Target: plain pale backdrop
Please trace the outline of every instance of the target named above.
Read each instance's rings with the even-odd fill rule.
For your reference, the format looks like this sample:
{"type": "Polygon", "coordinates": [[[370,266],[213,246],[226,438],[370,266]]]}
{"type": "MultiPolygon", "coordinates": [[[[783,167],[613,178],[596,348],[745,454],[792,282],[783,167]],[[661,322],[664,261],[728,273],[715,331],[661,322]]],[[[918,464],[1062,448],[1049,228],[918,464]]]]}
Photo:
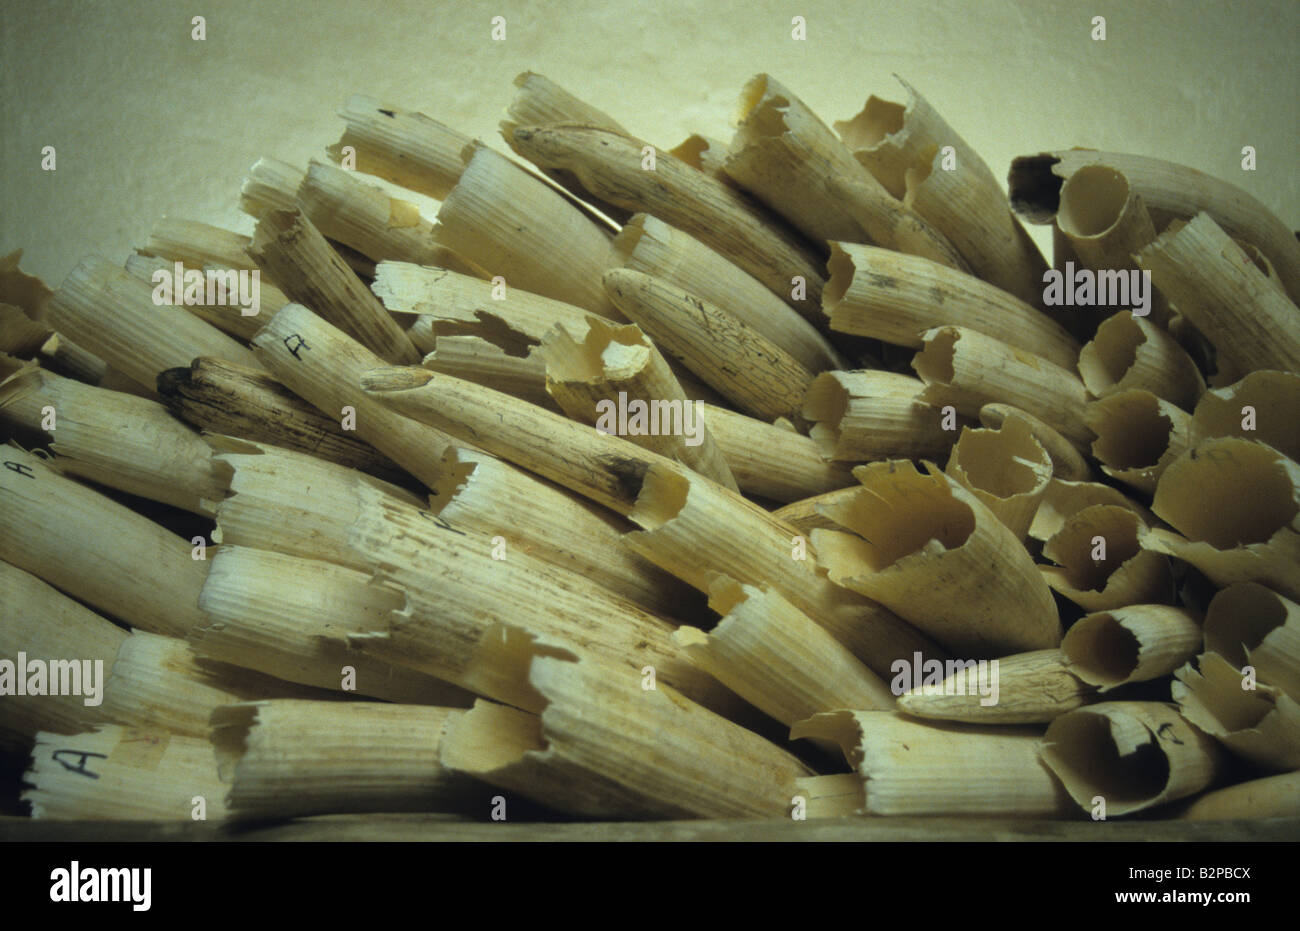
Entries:
{"type": "Polygon", "coordinates": [[[503,149],[495,128],[521,70],[540,71],[616,118],[633,132],[666,149],[696,131],[728,139],[739,90],[750,76],[766,70],[784,83],[829,123],[853,115],[870,94],[903,101],[892,72],[910,81],[980,153],[1002,179],[1013,156],[1074,145],[1129,151],[1180,161],[1243,186],[1293,227],[1300,224],[1300,184],[1295,171],[1300,109],[1300,3],[1295,0],[1096,0],[984,0],[628,2],[604,0],[433,2],[190,0],[0,0],[2,200],[0,254],[24,247],[23,268],[57,284],[82,256],[95,252],[121,262],[161,215],[171,214],[251,232],[253,223],[235,207],[243,174],[260,155],[272,155],[304,166],[341,134],[336,110],[350,93],[361,92],[425,113],[503,149]],[[1258,170],[1241,170],[1242,145],[1257,148],[1258,170]],[[41,148],[56,146],[57,171],[41,171],[41,148]],[[207,41],[190,39],[193,15],[206,17],[207,41]],[[807,41],[791,40],[792,16],[806,17],[807,41]],[[1106,17],[1107,41],[1091,40],[1092,17],[1106,17]],[[491,40],[491,18],[506,17],[506,41],[491,40]]]}

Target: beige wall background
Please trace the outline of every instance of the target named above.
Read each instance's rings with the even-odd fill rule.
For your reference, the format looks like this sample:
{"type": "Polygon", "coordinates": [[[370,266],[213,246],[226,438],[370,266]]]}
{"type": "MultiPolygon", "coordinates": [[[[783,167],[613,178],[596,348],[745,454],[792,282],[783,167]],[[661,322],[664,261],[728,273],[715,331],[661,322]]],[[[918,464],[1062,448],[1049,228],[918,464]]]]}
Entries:
{"type": "Polygon", "coordinates": [[[363,92],[425,113],[502,147],[495,128],[519,71],[538,70],[595,104],[656,145],[668,148],[696,130],[730,139],[730,117],[744,81],[759,71],[773,73],[829,122],[855,114],[870,93],[902,101],[896,72],[927,96],[1002,178],[1014,155],[1075,145],[1132,151],[1182,162],[1245,187],[1292,226],[1300,226],[1300,184],[1295,171],[1300,110],[1300,4],[1293,0],[1074,0],[904,0],[900,2],[789,0],[638,2],[623,0],[365,2],[361,0],[185,0],[0,0],[0,40],[3,209],[0,215],[0,252],[25,248],[23,267],[55,284],[87,253],[123,261],[160,215],[173,214],[251,232],[252,224],[235,206],[246,169],[262,154],[303,164],[337,139],[343,126],[334,111],[352,92],[363,92]],[[1241,146],[1257,148],[1258,170],[1241,171],[1241,146]],[[56,146],[57,171],[41,171],[41,148],[56,146]],[[206,17],[207,41],[191,40],[192,16],[206,17]],[[807,41],[791,40],[791,18],[806,17],[807,41]],[[1107,41],[1090,39],[1093,16],[1106,17],[1107,41]],[[506,41],[492,41],[490,20],[506,17],[506,41]]]}

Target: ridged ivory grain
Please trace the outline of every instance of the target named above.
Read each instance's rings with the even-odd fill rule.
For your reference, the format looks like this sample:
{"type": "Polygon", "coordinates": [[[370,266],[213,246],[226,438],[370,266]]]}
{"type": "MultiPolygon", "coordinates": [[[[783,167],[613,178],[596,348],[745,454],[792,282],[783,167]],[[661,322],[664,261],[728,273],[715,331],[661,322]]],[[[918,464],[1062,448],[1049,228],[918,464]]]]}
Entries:
{"type": "Polygon", "coordinates": [[[328,562],[239,546],[223,546],[216,552],[199,603],[207,618],[189,634],[191,643],[198,657],[258,671],[282,680],[341,693],[350,667],[350,693],[402,703],[467,706],[472,699],[467,692],[437,679],[351,648],[348,637],[386,634],[388,612],[401,605],[401,598],[370,585],[371,574],[328,562]]]}
{"type": "Polygon", "coordinates": [[[1043,420],[1072,442],[1087,443],[1093,435],[1082,419],[1082,411],[1087,399],[1086,388],[1073,372],[974,330],[951,325],[925,331],[921,336],[924,348],[913,358],[912,367],[927,385],[920,399],[936,407],[951,404],[962,414],[975,418],[983,406],[992,402],[1010,403],[1043,420]]]}
{"type": "Polygon", "coordinates": [[[439,756],[443,766],[574,814],[608,818],[788,817],[798,778],[813,775],[807,767],[783,749],[697,705],[665,685],[643,691],[638,678],[621,679],[590,660],[536,655],[524,668],[525,684],[537,694],[542,706],[540,716],[483,702],[456,720],[443,736],[439,756]]]}
{"type": "Polygon", "coordinates": [[[1202,642],[1200,619],[1186,610],[1164,605],[1142,605],[1138,604],[1090,614],[1075,622],[1062,640],[1061,651],[1071,672],[1105,692],[1120,685],[1160,678],[1180,667],[1200,650],[1202,642]]]}
{"type": "Polygon", "coordinates": [[[0,558],[32,573],[97,610],[143,630],[180,638],[204,619],[196,602],[210,563],[191,558],[191,543],[121,504],[49,468],[38,457],[7,446],[0,451],[5,466],[0,470],[0,490],[6,502],[0,513],[0,558]]]}
{"type": "Polygon", "coordinates": [[[590,318],[586,334],[580,340],[559,326],[545,337],[538,351],[544,359],[547,392],[571,418],[595,426],[603,422],[602,407],[616,412],[637,402],[655,410],[676,404],[677,416],[673,417],[667,412],[655,415],[657,430],[651,432],[649,423],[642,427],[644,434],[627,436],[632,442],[680,462],[727,487],[739,490],[719,447],[654,343],[635,325],[614,328],[595,318],[590,318]],[[688,417],[697,435],[688,436],[688,417]]]}
{"type": "Polygon", "coordinates": [[[463,710],[381,703],[278,700],[228,704],[214,712],[212,738],[220,776],[228,789],[226,804],[232,818],[257,819],[363,812],[437,811],[463,808],[475,794],[469,780],[446,771],[437,760],[443,729],[463,710]]]}
{"type": "Polygon", "coordinates": [[[191,822],[200,798],[207,822],[225,820],[224,789],[218,778],[212,749],[207,739],[104,724],[93,731],[69,737],[43,733],[38,735],[31,763],[23,778],[30,786],[21,797],[32,805],[32,818],[65,820],[146,821],[191,822]]]}
{"type": "Polygon", "coordinates": [[[1198,670],[1190,662],[1176,673],[1177,680],[1171,686],[1173,696],[1185,718],[1225,745],[1235,754],[1269,771],[1288,772],[1300,768],[1300,702],[1270,686],[1256,682],[1254,688],[1245,688],[1242,673],[1216,653],[1203,653],[1197,659],[1198,670]]]}
{"type": "Polygon", "coordinates": [[[611,299],[624,315],[641,326],[662,350],[677,360],[743,412],[764,420],[799,414],[805,392],[814,374],[799,363],[794,357],[738,318],[666,281],[624,268],[606,271],[602,279],[611,299]]]}
{"type": "Polygon", "coordinates": [[[1097,796],[1104,800],[1106,817],[1130,814],[1203,791],[1226,774],[1226,755],[1217,743],[1178,714],[1174,706],[1161,702],[1128,701],[1094,704],[1065,714],[1052,721],[1042,742],[1041,756],[1082,810],[1097,811],[1097,796]]]}
{"type": "Polygon", "coordinates": [[[1300,301],[1300,246],[1291,229],[1255,198],[1239,187],[1184,166],[1147,156],[1075,148],[1017,158],[1012,163],[1008,180],[1013,207],[1032,222],[1049,223],[1054,213],[1063,181],[1085,165],[1100,164],[1122,173],[1135,193],[1142,197],[1157,229],[1164,230],[1170,219],[1189,219],[1204,211],[1229,233],[1258,247],[1271,260],[1292,299],[1300,301]]]}
{"type": "Polygon", "coordinates": [[[819,712],[842,708],[891,709],[895,700],[886,684],[829,634],[777,593],[720,576],[711,589],[710,605],[723,619],[708,633],[693,627],[681,627],[673,636],[688,658],[760,709],[788,726],[819,712]]]}
{"type": "Polygon", "coordinates": [[[1025,539],[1043,496],[1052,479],[1052,462],[1024,419],[1012,416],[998,429],[963,429],[945,467],[945,472],[973,494],[1020,540],[1025,539]]]}
{"type": "Polygon", "coordinates": [[[1084,421],[1097,436],[1092,445],[1093,454],[1106,474],[1146,494],[1153,494],[1164,470],[1188,448],[1191,442],[1191,417],[1185,411],[1144,389],[1126,389],[1090,403],[1084,411],[1084,421]]]}
{"type": "Polygon", "coordinates": [[[1087,611],[1103,611],[1135,604],[1167,602],[1173,595],[1173,581],[1169,560],[1148,545],[1147,529],[1139,514],[1121,505],[1097,504],[1084,507],[1065,520],[1060,530],[1044,543],[1043,555],[1058,565],[1039,567],[1044,578],[1053,589],[1087,611]]]}
{"type": "Polygon", "coordinates": [[[1266,277],[1253,262],[1207,214],[1199,214],[1176,232],[1166,232],[1140,253],[1141,268],[1149,270],[1153,284],[1177,306],[1180,313],[1213,343],[1218,353],[1240,372],[1264,369],[1300,372],[1300,308],[1266,277]]]}
{"type": "Polygon", "coordinates": [[[279,283],[285,294],[294,301],[305,305],[388,361],[399,364],[417,362],[420,355],[405,332],[332,247],[303,211],[269,211],[260,218],[248,254],[279,283]]]}
{"type": "Polygon", "coordinates": [[[834,331],[877,338],[893,344],[918,348],[922,345],[922,333],[936,326],[953,325],[975,330],[1072,371],[1079,355],[1079,343],[1062,327],[1032,305],[978,278],[924,259],[877,247],[832,241],[828,269],[829,279],[823,294],[823,308],[834,331]]]}
{"type": "Polygon", "coordinates": [[[824,281],[815,251],[791,233],[774,224],[772,216],[739,192],[661,151],[654,172],[642,170],[643,141],[604,129],[570,124],[515,128],[511,134],[515,150],[542,168],[574,173],[589,194],[627,210],[651,214],[696,238],[750,274],[812,322],[819,313],[820,293],[824,281]],[[807,293],[802,301],[791,297],[794,277],[803,277],[807,293]]]}
{"type": "Polygon", "coordinates": [[[1191,410],[1205,390],[1205,383],[1192,358],[1169,333],[1147,320],[1128,313],[1117,313],[1102,322],[1092,340],[1083,346],[1078,359],[1078,370],[1090,394],[1100,399],[1127,389],[1144,389],[1186,410],[1191,410]]]}
{"type": "Polygon", "coordinates": [[[737,116],[738,129],[727,150],[724,168],[728,176],[787,220],[812,241],[838,240],[869,242],[923,256],[964,271],[966,264],[945,236],[889,194],[853,156],[849,149],[802,101],[769,75],[759,74],[744,86],[737,116]]]}
{"type": "Polygon", "coordinates": [[[93,346],[97,356],[152,393],[156,377],[162,370],[190,363],[196,356],[212,356],[254,368],[261,368],[246,347],[179,306],[154,304],[152,287],[100,257],[87,257],[69,274],[49,304],[49,323],[83,346],[93,346]]]}
{"type": "Polygon", "coordinates": [[[1295,700],[1300,701],[1300,605],[1257,583],[1246,582],[1232,585],[1217,593],[1208,606],[1204,626],[1204,642],[1207,651],[1217,653],[1239,668],[1248,664],[1254,667],[1260,680],[1277,687],[1295,700]]]}
{"type": "Polygon", "coordinates": [[[375,175],[400,186],[442,200],[455,185],[464,166],[460,153],[471,141],[469,137],[421,113],[383,104],[377,99],[359,94],[350,96],[338,113],[347,125],[339,141],[328,149],[331,158],[341,162],[346,154],[342,151],[345,146],[352,146],[353,169],[364,174],[375,175]]]}
{"type": "Polygon", "coordinates": [[[49,464],[60,472],[210,517],[225,492],[211,462],[212,449],[197,433],[173,417],[163,405],[134,395],[94,387],[29,364],[0,382],[0,423],[47,435],[55,458],[49,464]],[[54,410],[53,430],[42,431],[47,406],[54,410]]]}
{"type": "Polygon", "coordinates": [[[1199,443],[1170,465],[1160,479],[1151,508],[1179,533],[1155,527],[1144,535],[1143,546],[1192,563],[1221,588],[1239,581],[1258,581],[1293,599],[1300,599],[1300,466],[1269,446],[1246,439],[1222,438],[1199,443]]]}
{"type": "Polygon", "coordinates": [[[998,697],[995,703],[985,703],[985,699],[972,684],[976,677],[974,670],[959,670],[937,687],[904,692],[898,699],[898,710],[914,717],[979,724],[1021,724],[1046,723],[1058,716],[1095,700],[1096,689],[1080,679],[1068,669],[1060,650],[1054,648],[1015,654],[998,659],[998,697]]]}
{"type": "Polygon", "coordinates": [[[824,504],[819,509],[851,533],[813,529],[812,542],[833,581],[884,604],[959,656],[988,657],[1058,645],[1061,635],[1060,621],[1051,593],[1020,541],[977,497],[927,462],[928,475],[920,473],[910,461],[887,461],[860,466],[853,471],[863,486],[853,497],[824,504]]]}
{"type": "Polygon", "coordinates": [[[926,387],[920,380],[902,374],[878,370],[824,371],[814,379],[804,397],[801,414],[813,423],[809,434],[828,461],[855,462],[891,458],[943,458],[951,448],[965,419],[952,418],[953,429],[945,429],[945,412],[920,400],[926,387]]]}
{"type": "Polygon", "coordinates": [[[909,97],[906,107],[871,96],[861,112],[847,121],[837,122],[834,127],[856,158],[896,197],[945,236],[968,263],[973,274],[1033,305],[1040,303],[1042,275],[1047,263],[1013,214],[1000,182],[978,154],[910,84],[898,77],[909,97]]]}
{"type": "Polygon", "coordinates": [[[1072,809],[1068,796],[1038,757],[1040,729],[1023,727],[980,727],[971,725],[912,721],[888,711],[850,711],[824,712],[798,724],[791,731],[792,738],[821,737],[839,742],[847,761],[865,783],[865,813],[879,815],[927,815],[1056,818],[1068,816],[1072,809]]]}
{"type": "Polygon", "coordinates": [[[1233,384],[1205,392],[1197,404],[1193,414],[1191,428],[1194,444],[1217,437],[1232,436],[1258,440],[1273,447],[1295,461],[1300,461],[1300,435],[1294,427],[1300,420],[1300,374],[1262,370],[1248,374],[1233,384]]]}
{"type": "Polygon", "coordinates": [[[649,214],[639,213],[630,218],[613,240],[610,255],[610,267],[623,267],[669,281],[686,291],[725,310],[782,348],[812,372],[847,367],[843,357],[817,328],[751,275],[695,237],[649,214]]]}
{"type": "MultiPolygon", "coordinates": [[[[495,151],[477,144],[465,150],[466,165],[455,188],[443,201],[433,233],[437,242],[485,269],[488,278],[502,276],[508,285],[564,301],[601,315],[609,315],[611,306],[599,282],[609,245],[609,234],[560,193],[495,151]]],[[[417,264],[439,264],[412,259],[417,264]]]]}
{"type": "Polygon", "coordinates": [[[1092,474],[1090,466],[1080,450],[1083,446],[1066,439],[1057,430],[1036,417],[1012,405],[994,402],[981,407],[979,413],[980,423],[987,428],[1001,428],[1009,421],[1018,420],[1023,422],[1051,459],[1054,479],[1072,482],[1086,481],[1092,474]]]}

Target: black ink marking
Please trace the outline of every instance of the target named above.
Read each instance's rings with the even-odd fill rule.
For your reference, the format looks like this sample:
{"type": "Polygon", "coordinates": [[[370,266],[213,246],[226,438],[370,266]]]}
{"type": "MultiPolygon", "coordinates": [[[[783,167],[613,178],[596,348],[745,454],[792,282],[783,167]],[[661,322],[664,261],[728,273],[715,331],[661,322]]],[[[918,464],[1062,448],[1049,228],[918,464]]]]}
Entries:
{"type": "Polygon", "coordinates": [[[35,478],[34,471],[27,464],[10,461],[4,461],[4,466],[11,471],[15,472],[26,477],[35,478]]]}
{"type": "Polygon", "coordinates": [[[99,779],[99,774],[94,773],[85,768],[87,759],[93,757],[104,759],[108,758],[106,754],[68,749],[63,749],[52,752],[52,759],[62,765],[66,770],[79,773],[93,779],[99,779]],[[60,759],[60,754],[67,754],[81,758],[75,767],[60,759]]]}
{"type": "Polygon", "coordinates": [[[303,349],[310,351],[311,348],[300,335],[295,333],[285,338],[283,342],[290,353],[297,359],[301,360],[298,350],[303,349]],[[298,340],[293,345],[289,344],[291,340],[298,340]]]}
{"type": "Polygon", "coordinates": [[[420,513],[422,517],[431,521],[440,528],[462,536],[467,535],[464,531],[459,530],[438,515],[422,510],[420,513]]]}
{"type": "Polygon", "coordinates": [[[378,112],[390,118],[395,118],[395,113],[391,110],[380,108],[379,107],[378,112]]]}

